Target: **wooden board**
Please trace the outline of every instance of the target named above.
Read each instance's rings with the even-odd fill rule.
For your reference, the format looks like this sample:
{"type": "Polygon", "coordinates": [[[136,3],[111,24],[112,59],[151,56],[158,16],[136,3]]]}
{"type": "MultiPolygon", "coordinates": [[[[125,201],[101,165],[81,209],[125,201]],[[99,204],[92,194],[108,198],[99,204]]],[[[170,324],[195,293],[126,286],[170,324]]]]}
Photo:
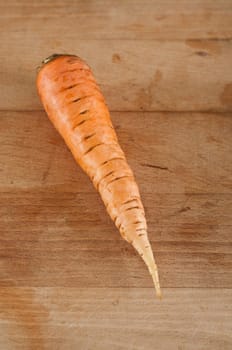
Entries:
{"type": "Polygon", "coordinates": [[[107,1],[103,0],[87,1],[68,1],[68,4],[62,0],[58,0],[51,2],[44,0],[40,1],[20,0],[12,0],[5,3],[0,4],[1,31],[19,33],[21,38],[23,34],[28,35],[29,28],[33,36],[41,37],[46,40],[57,34],[56,42],[61,42],[66,35],[75,39],[95,39],[100,40],[105,39],[109,40],[114,39],[118,39],[122,40],[129,39],[138,40],[156,39],[160,40],[191,39],[232,39],[232,29],[231,25],[232,17],[232,13],[231,0],[222,0],[218,1],[212,0],[195,1],[183,0],[113,0],[107,1]]]}
{"type": "Polygon", "coordinates": [[[36,68],[44,58],[55,52],[72,52],[85,58],[93,69],[107,99],[110,109],[116,111],[146,110],[151,111],[232,111],[232,72],[231,68],[232,46],[232,8],[230,0],[217,2],[211,0],[196,2],[187,0],[175,1],[171,0],[141,1],[111,1],[106,6],[105,1],[76,1],[67,6],[65,2],[56,0],[52,5],[47,1],[33,2],[27,1],[12,1],[1,6],[0,16],[1,20],[0,31],[2,57],[1,61],[2,71],[0,85],[1,89],[0,104],[2,109],[37,109],[41,107],[35,88],[36,68]]]}
{"type": "MultiPolygon", "coordinates": [[[[44,112],[2,112],[0,120],[1,140],[2,162],[0,176],[2,193],[0,201],[1,229],[3,233],[1,254],[4,271],[1,284],[6,285],[10,284],[9,275],[18,285],[49,286],[63,285],[76,286],[151,286],[151,281],[142,263],[127,244],[122,241],[106,213],[99,197],[87,177],[75,163],[61,138],[49,122],[44,112]],[[30,260],[30,268],[21,270],[21,265],[26,266],[30,260]],[[10,171],[16,163],[16,172],[10,171]],[[13,260],[18,262],[13,266],[9,262],[13,260]],[[39,262],[42,271],[35,268],[39,262]],[[20,239],[16,240],[19,231],[21,234],[20,239]],[[115,271],[109,276],[109,270],[115,271]],[[8,237],[8,229],[12,234],[8,237]]],[[[231,287],[232,241],[230,235],[232,224],[232,200],[231,191],[232,179],[231,144],[232,120],[230,115],[204,114],[129,113],[112,113],[113,119],[120,141],[135,172],[140,186],[149,224],[149,230],[160,268],[162,285],[166,287],[231,287]],[[182,271],[183,264],[189,268],[182,271]]]]}
{"type": "Polygon", "coordinates": [[[154,300],[154,290],[145,288],[132,289],[128,288],[34,288],[17,288],[11,287],[0,289],[0,304],[2,319],[0,323],[0,337],[4,344],[4,350],[18,349],[23,350],[27,349],[46,350],[54,349],[59,350],[67,349],[72,350],[80,349],[123,350],[140,350],[157,348],[163,350],[169,349],[188,350],[202,349],[207,350],[217,349],[230,350],[232,340],[231,313],[232,295],[231,290],[219,290],[207,289],[203,290],[191,289],[164,289],[165,301],[154,300]],[[12,305],[10,310],[8,304],[12,305]]]}
{"type": "MultiPolygon", "coordinates": [[[[8,286],[13,282],[20,286],[57,286],[75,286],[116,287],[134,286],[139,287],[152,286],[152,282],[143,263],[128,244],[122,240],[107,216],[101,203],[96,193],[77,193],[73,187],[73,191],[61,192],[54,189],[6,192],[2,194],[0,204],[1,208],[0,213],[2,220],[0,227],[2,233],[0,255],[2,264],[0,284],[8,286]]],[[[231,218],[232,206],[231,195],[193,195],[189,197],[182,195],[157,195],[151,193],[143,196],[148,220],[150,237],[160,269],[162,287],[232,287],[232,243],[231,234],[232,222],[231,218]]]]}
{"type": "Polygon", "coordinates": [[[44,38],[39,35],[36,39],[33,33],[28,32],[26,36],[21,32],[2,32],[0,36],[2,57],[1,61],[2,69],[0,84],[1,91],[0,102],[2,109],[25,110],[42,109],[35,87],[36,69],[40,64],[42,60],[55,52],[67,52],[81,55],[91,66],[105,96],[110,109],[114,111],[202,111],[227,112],[232,110],[232,72],[231,68],[232,46],[232,40],[188,40],[184,41],[124,40],[117,39],[111,40],[110,45],[108,40],[87,40],[70,37],[68,32],[64,33],[58,45],[54,39],[58,36],[55,30],[44,38]],[[101,52],[97,56],[96,52],[101,52]]]}
{"type": "MultiPolygon", "coordinates": [[[[195,113],[135,113],[110,113],[122,147],[125,151],[129,162],[134,170],[142,192],[191,194],[192,193],[232,193],[232,157],[230,153],[232,142],[232,121],[231,114],[195,113]]],[[[0,188],[21,189],[53,187],[54,191],[67,190],[82,192],[92,192],[93,188],[86,176],[75,163],[64,142],[52,126],[45,113],[37,111],[8,112],[2,111],[0,115],[0,146],[1,150],[0,169],[0,188]]]]}
{"type": "Polygon", "coordinates": [[[196,350],[228,350],[232,348],[232,215],[232,72],[231,68],[232,46],[232,0],[145,0],[47,1],[11,0],[0,4],[1,72],[0,119],[0,349],[9,350],[107,350],[196,350]],[[149,230],[149,235],[159,268],[164,297],[161,303],[155,297],[151,279],[141,259],[120,236],[107,214],[98,195],[87,177],[75,163],[70,153],[42,110],[35,87],[36,69],[42,59],[55,52],[75,53],[86,59],[93,69],[112,113],[112,118],[121,144],[136,175],[145,207],[149,230]]]}

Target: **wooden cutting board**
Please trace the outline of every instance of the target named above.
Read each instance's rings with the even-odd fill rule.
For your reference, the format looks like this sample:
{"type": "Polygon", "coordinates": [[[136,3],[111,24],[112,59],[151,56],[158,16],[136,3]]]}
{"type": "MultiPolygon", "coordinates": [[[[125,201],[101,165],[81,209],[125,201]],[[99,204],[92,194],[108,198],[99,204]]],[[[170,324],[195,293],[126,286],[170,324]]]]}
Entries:
{"type": "Polygon", "coordinates": [[[232,4],[230,0],[216,1],[162,0],[124,1],[45,1],[13,0],[0,5],[1,70],[0,89],[0,350],[7,350],[110,350],[189,350],[193,349],[228,350],[232,348],[232,158],[232,4]],[[161,302],[155,298],[151,279],[141,259],[120,236],[107,214],[98,195],[87,177],[76,164],[64,143],[48,120],[37,95],[35,86],[36,68],[43,59],[55,52],[77,54],[87,60],[96,75],[109,106],[120,143],[137,178],[146,211],[150,238],[159,268],[164,297],[161,302]]]}

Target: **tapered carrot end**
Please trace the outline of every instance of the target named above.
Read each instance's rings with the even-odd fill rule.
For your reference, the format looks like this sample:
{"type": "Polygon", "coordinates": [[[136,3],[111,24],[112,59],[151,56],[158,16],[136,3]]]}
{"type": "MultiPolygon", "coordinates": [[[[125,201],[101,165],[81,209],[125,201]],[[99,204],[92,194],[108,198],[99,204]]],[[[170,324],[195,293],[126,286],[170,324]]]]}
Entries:
{"type": "Polygon", "coordinates": [[[156,292],[157,297],[162,300],[162,295],[159,280],[159,278],[157,266],[155,262],[152,250],[149,242],[146,239],[146,243],[140,239],[136,239],[138,240],[134,240],[132,244],[134,248],[135,248],[142,258],[148,268],[149,271],[152,277],[156,292]]]}
{"type": "Polygon", "coordinates": [[[153,273],[150,272],[152,277],[156,292],[156,296],[161,300],[162,298],[162,294],[160,286],[158,273],[157,268],[157,266],[153,273]]]}

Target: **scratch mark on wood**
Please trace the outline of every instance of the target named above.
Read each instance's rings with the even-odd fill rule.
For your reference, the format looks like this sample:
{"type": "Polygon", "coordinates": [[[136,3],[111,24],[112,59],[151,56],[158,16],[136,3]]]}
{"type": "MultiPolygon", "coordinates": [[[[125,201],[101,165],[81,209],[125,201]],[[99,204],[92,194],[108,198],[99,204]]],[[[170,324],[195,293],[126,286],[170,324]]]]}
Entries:
{"type": "Polygon", "coordinates": [[[47,167],[43,173],[42,178],[42,182],[45,183],[47,179],[50,172],[51,166],[52,166],[53,152],[52,152],[50,157],[49,158],[47,167]]]}
{"type": "Polygon", "coordinates": [[[188,206],[186,207],[184,207],[180,209],[177,213],[181,213],[184,212],[191,210],[192,209],[188,206]]]}
{"type": "Polygon", "coordinates": [[[209,53],[205,51],[196,51],[195,54],[199,56],[204,57],[209,55],[209,53]]]}
{"type": "Polygon", "coordinates": [[[221,52],[221,45],[220,47],[221,42],[213,40],[195,40],[187,39],[185,44],[191,48],[195,49],[199,52],[205,52],[209,54],[220,54],[221,52]]]}
{"type": "Polygon", "coordinates": [[[112,55],[112,62],[115,63],[119,63],[121,60],[121,58],[119,54],[116,53],[112,55]]]}
{"type": "Polygon", "coordinates": [[[232,83],[228,83],[230,84],[226,84],[223,91],[221,95],[221,100],[222,104],[228,108],[232,108],[232,83]]]}
{"type": "Polygon", "coordinates": [[[153,168],[157,169],[170,171],[168,167],[164,167],[152,164],[146,163],[140,163],[141,166],[153,168]]]}

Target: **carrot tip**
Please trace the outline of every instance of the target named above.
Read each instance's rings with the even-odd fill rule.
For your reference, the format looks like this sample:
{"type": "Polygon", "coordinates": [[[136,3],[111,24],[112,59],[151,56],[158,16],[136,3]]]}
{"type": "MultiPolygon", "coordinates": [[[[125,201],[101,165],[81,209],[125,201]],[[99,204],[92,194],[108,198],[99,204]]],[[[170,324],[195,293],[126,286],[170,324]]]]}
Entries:
{"type": "Polygon", "coordinates": [[[158,271],[157,266],[154,259],[153,252],[152,252],[150,244],[147,242],[144,249],[141,249],[141,243],[140,239],[134,239],[133,243],[132,244],[133,246],[137,251],[140,255],[147,266],[148,269],[152,278],[155,288],[157,297],[160,299],[162,298],[161,288],[160,287],[158,271]]]}
{"type": "Polygon", "coordinates": [[[154,270],[151,274],[155,288],[156,292],[156,295],[161,301],[162,297],[162,293],[160,287],[159,281],[158,272],[157,270],[154,270]]]}

